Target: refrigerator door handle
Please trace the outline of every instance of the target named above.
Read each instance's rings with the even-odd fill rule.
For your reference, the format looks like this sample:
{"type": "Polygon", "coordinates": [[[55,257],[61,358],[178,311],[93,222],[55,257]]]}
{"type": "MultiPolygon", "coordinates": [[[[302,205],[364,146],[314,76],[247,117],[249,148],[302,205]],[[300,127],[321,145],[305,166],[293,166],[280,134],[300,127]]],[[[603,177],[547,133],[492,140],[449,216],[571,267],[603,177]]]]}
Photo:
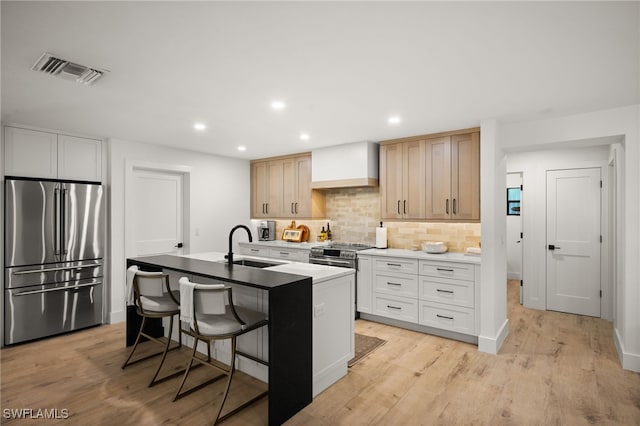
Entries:
{"type": "Polygon", "coordinates": [[[13,297],[45,293],[59,291],[75,291],[85,287],[90,287],[97,286],[103,283],[99,281],[97,282],[91,283],[65,287],[59,287],[47,289],[39,290],[26,291],[22,292],[17,292],[12,295],[13,297]]]}
{"type": "Polygon", "coordinates": [[[53,213],[54,219],[54,243],[55,255],[60,255],[60,194],[60,190],[57,185],[54,190],[54,209],[53,213]]]}
{"type": "Polygon", "coordinates": [[[66,247],[67,239],[67,225],[66,221],[67,209],[67,189],[64,188],[60,191],[62,192],[61,213],[61,254],[66,256],[67,252],[67,245],[66,247]]]}

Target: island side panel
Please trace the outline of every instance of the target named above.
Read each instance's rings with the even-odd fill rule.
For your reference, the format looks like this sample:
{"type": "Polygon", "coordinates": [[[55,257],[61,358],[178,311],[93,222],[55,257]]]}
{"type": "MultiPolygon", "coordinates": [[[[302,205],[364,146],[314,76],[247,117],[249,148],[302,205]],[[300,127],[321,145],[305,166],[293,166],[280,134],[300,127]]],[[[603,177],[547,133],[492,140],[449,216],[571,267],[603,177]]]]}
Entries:
{"type": "Polygon", "coordinates": [[[310,277],[290,284],[271,289],[269,295],[269,425],[279,425],[283,423],[312,402],[312,281],[310,277]]]}

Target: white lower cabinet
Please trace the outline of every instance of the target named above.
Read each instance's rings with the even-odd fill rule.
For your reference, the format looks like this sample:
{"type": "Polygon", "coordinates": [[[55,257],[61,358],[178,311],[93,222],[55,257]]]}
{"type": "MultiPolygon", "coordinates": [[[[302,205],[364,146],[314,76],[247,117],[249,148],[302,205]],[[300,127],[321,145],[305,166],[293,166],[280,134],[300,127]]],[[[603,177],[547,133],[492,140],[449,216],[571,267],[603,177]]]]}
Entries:
{"type": "Polygon", "coordinates": [[[267,247],[256,246],[240,244],[240,248],[239,250],[240,254],[247,255],[262,257],[269,257],[270,253],[269,252],[269,248],[267,247]]]}
{"type": "Polygon", "coordinates": [[[358,263],[356,285],[357,283],[356,296],[357,311],[363,313],[372,313],[373,288],[372,283],[372,265],[373,259],[369,256],[358,256],[358,263]]]}
{"type": "MultiPolygon", "coordinates": [[[[439,334],[440,329],[443,336],[457,338],[467,341],[476,341],[478,317],[477,305],[480,276],[480,265],[475,261],[463,262],[461,257],[450,256],[457,261],[420,259],[421,255],[408,253],[408,257],[396,257],[364,254],[358,256],[359,261],[357,306],[359,311],[366,320],[370,314],[383,323],[385,318],[409,323],[407,327],[429,333],[439,334]]],[[[390,322],[396,326],[402,323],[390,322]]]]}
{"type": "Polygon", "coordinates": [[[376,293],[374,297],[374,314],[403,321],[414,322],[414,323],[418,322],[418,304],[416,299],[412,298],[387,295],[376,293]]]}
{"type": "Polygon", "coordinates": [[[474,309],[456,306],[430,302],[420,301],[418,320],[419,324],[428,326],[466,334],[475,334],[475,328],[474,309]]]}
{"type": "Polygon", "coordinates": [[[286,246],[274,242],[272,245],[267,242],[252,243],[244,242],[239,242],[239,253],[245,255],[270,258],[275,259],[280,259],[295,262],[309,263],[310,248],[292,247],[286,246]]]}

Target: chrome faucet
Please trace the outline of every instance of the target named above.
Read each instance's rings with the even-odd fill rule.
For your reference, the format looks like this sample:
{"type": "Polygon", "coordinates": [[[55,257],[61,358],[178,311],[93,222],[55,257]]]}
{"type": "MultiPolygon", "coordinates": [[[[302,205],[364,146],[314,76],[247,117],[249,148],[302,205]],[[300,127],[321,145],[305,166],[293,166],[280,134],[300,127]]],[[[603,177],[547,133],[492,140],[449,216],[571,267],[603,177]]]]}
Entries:
{"type": "Polygon", "coordinates": [[[249,242],[252,242],[252,235],[250,230],[247,226],[243,225],[235,225],[231,230],[229,234],[229,250],[227,255],[225,255],[225,258],[228,259],[228,263],[229,267],[233,267],[233,261],[232,242],[232,238],[234,233],[237,229],[241,228],[245,229],[248,235],[249,242]]]}

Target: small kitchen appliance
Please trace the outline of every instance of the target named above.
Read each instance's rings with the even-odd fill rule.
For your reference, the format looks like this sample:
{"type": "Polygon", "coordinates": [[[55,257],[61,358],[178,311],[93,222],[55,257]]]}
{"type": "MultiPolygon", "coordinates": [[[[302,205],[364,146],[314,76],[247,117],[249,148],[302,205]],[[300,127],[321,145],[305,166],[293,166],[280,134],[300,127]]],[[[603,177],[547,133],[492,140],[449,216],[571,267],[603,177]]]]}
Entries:
{"type": "Polygon", "coordinates": [[[271,241],[275,240],[275,221],[261,221],[258,227],[258,236],[260,241],[271,241]]]}

